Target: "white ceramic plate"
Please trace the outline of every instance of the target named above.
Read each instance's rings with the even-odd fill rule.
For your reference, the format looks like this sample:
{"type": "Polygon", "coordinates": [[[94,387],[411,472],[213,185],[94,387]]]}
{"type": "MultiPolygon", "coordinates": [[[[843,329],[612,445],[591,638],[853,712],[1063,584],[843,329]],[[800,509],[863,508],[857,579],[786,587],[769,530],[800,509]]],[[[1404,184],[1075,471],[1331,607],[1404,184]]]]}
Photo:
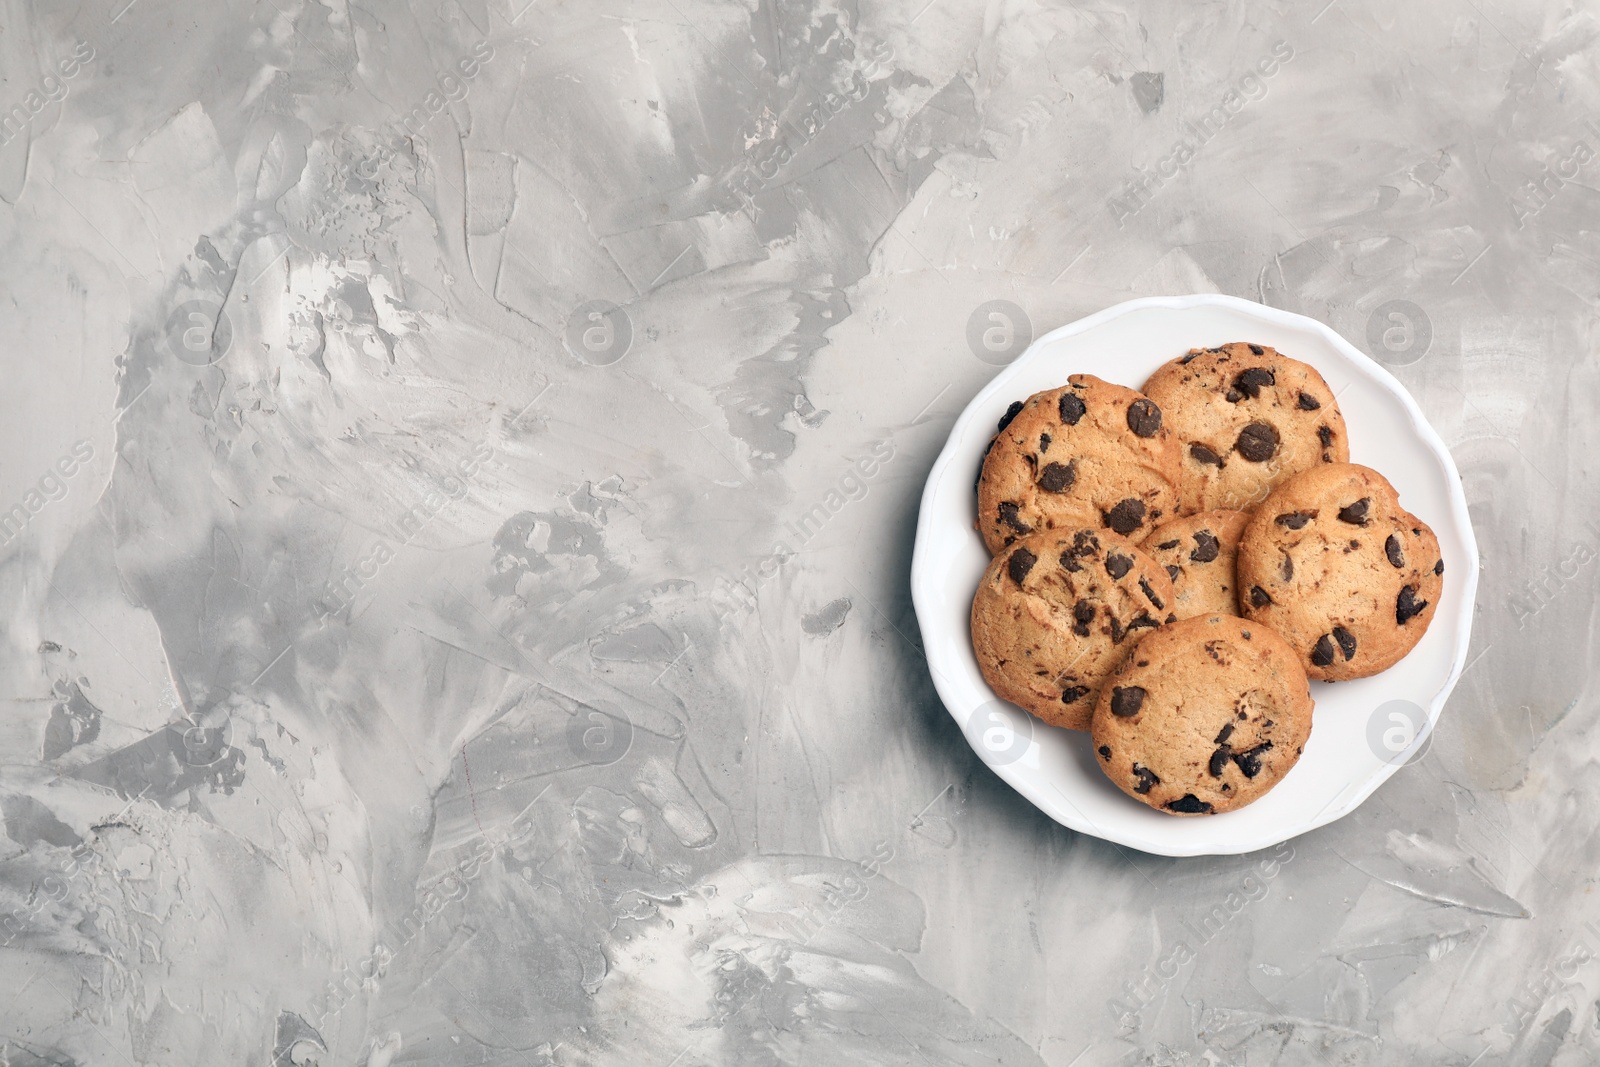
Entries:
{"type": "Polygon", "coordinates": [[[1410,395],[1389,372],[1320,322],[1237,298],[1198,295],[1129,301],[1048,333],[998,374],[967,406],[933,468],[922,497],[912,570],[912,594],[932,675],[942,700],[980,756],[1006,781],[1049,816],[1075,830],[1147,852],[1172,856],[1243,853],[1271,846],[1347,815],[1423,747],[1466,660],[1479,558],[1458,473],[1451,456],[1410,395]],[[1445,565],[1443,594],[1429,630],[1409,656],[1376,677],[1335,684],[1312,682],[1315,709],[1312,735],[1297,766],[1264,798],[1238,811],[1202,818],[1178,818],[1157,812],[1121,794],[1098,769],[1086,734],[1050,727],[995,697],[980,674],[969,636],[971,597],[990,557],[974,527],[974,484],[986,445],[1011,401],[1063,384],[1071,373],[1088,373],[1137,389],[1160,364],[1193,348],[1234,341],[1263,343],[1315,366],[1336,393],[1349,433],[1352,461],[1378,469],[1396,486],[1403,505],[1431,525],[1438,537],[1445,565]]]}

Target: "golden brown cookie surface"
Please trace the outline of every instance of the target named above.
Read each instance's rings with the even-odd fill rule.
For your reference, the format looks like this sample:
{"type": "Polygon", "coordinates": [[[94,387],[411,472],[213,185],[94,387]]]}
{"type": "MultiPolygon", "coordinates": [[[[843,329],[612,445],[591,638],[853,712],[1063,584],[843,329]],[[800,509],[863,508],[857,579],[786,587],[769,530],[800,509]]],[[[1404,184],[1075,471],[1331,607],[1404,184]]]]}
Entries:
{"type": "Polygon", "coordinates": [[[1151,531],[1139,546],[1166,570],[1173,583],[1176,598],[1172,609],[1179,619],[1208,614],[1239,615],[1235,587],[1235,561],[1239,539],[1249,518],[1248,511],[1215,510],[1172,520],[1151,531]]]}
{"type": "Polygon", "coordinates": [[[1213,814],[1240,808],[1271,790],[1296,763],[1311,732],[1313,704],[1308,681],[1293,649],[1269,628],[1234,616],[1208,615],[1180,621],[1146,637],[1104,682],[1092,721],[1092,740],[1101,769],[1124,793],[1162,812],[1181,815],[1213,814]]]}
{"type": "Polygon", "coordinates": [[[1356,464],[1321,465],[1278,486],[1254,513],[1241,538],[1236,568],[1241,615],[1276,629],[1296,651],[1311,678],[1325,680],[1360,679],[1387,669],[1411,650],[1429,626],[1442,590],[1443,563],[1436,537],[1428,525],[1404,509],[1393,486],[1376,471],[1356,464]]]}
{"type": "Polygon", "coordinates": [[[1053,725],[1087,730],[1102,679],[1140,639],[1168,618],[1173,591],[1165,571],[1127,540],[1101,528],[1077,527],[1022,536],[992,559],[978,587],[971,613],[973,645],[980,668],[994,693],[1053,725]]]}
{"type": "Polygon", "coordinates": [[[1088,375],[1072,375],[1066,387],[1040,392],[1012,406],[986,454],[978,484],[978,527],[992,555],[1027,533],[1078,525],[1103,526],[1121,535],[1134,536],[1174,514],[1176,503],[1177,452],[1175,439],[1163,423],[1162,411],[1141,393],[1088,375]]]}
{"type": "Polygon", "coordinates": [[[1319,464],[1347,462],[1349,454],[1345,425],[1331,389],[1314,368],[1264,345],[1233,342],[1218,348],[1194,350],[1161,366],[1144,385],[1144,392],[1160,407],[1178,443],[1178,488],[1181,514],[1217,509],[1250,509],[1260,502],[1276,483],[1319,464]]]}

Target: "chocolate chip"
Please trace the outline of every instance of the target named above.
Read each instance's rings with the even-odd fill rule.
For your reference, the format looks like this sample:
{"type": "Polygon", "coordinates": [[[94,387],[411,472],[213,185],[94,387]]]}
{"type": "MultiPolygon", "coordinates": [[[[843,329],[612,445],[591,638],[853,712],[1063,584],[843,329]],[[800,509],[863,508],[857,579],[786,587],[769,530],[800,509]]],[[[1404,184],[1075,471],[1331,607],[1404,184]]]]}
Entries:
{"type": "Polygon", "coordinates": [[[1199,350],[1193,350],[1179,360],[1180,364],[1186,365],[1203,353],[1199,350]]]}
{"type": "Polygon", "coordinates": [[[1111,709],[1114,715],[1125,718],[1131,717],[1138,714],[1146,697],[1146,690],[1136,686],[1115,687],[1112,694],[1111,709]]]}
{"type": "Polygon", "coordinates": [[[1139,580],[1140,587],[1147,599],[1159,610],[1164,609],[1164,603],[1154,592],[1151,588],[1146,578],[1142,577],[1139,580]]]}
{"type": "Polygon", "coordinates": [[[1075,459],[1064,465],[1056,462],[1047,463],[1040,474],[1039,484],[1042,489],[1054,493],[1064,492],[1074,484],[1076,478],[1075,459]]]}
{"type": "Polygon", "coordinates": [[[1280,574],[1283,581],[1287,582],[1293,580],[1294,570],[1294,566],[1292,558],[1284,552],[1280,566],[1280,574]]]}
{"type": "Polygon", "coordinates": [[[1233,755],[1230,745],[1222,744],[1210,757],[1208,768],[1210,775],[1214,777],[1221,777],[1226,766],[1233,755]]]}
{"type": "Polygon", "coordinates": [[[1276,517],[1275,522],[1291,530],[1300,530],[1318,514],[1314,511],[1303,511],[1282,514],[1276,517]]]}
{"type": "Polygon", "coordinates": [[[1142,524],[1146,513],[1145,504],[1137,498],[1126,498],[1117,504],[1109,511],[1103,513],[1103,521],[1118,534],[1128,535],[1142,524]]]}
{"type": "Polygon", "coordinates": [[[1075,702],[1084,696],[1089,692],[1089,688],[1085,686],[1073,686],[1063,690],[1061,699],[1064,704],[1070,704],[1075,702]]]}
{"type": "Polygon", "coordinates": [[[1178,538],[1157,544],[1158,549],[1163,551],[1172,549],[1178,547],[1179,543],[1178,538]]]}
{"type": "Polygon", "coordinates": [[[1385,552],[1388,560],[1392,566],[1398,569],[1406,566],[1403,554],[1401,541],[1397,535],[1391,534],[1385,542],[1385,552]]]}
{"type": "Polygon", "coordinates": [[[1442,575],[1444,569],[1444,565],[1442,559],[1440,559],[1435,563],[1434,572],[1436,576],[1442,575]]]}
{"type": "Polygon", "coordinates": [[[1169,575],[1169,579],[1175,582],[1178,578],[1181,572],[1181,568],[1176,565],[1167,565],[1166,570],[1169,575]]]}
{"type": "Polygon", "coordinates": [[[1147,794],[1153,786],[1160,783],[1160,779],[1151,771],[1135,763],[1132,768],[1133,772],[1138,779],[1134,791],[1142,795],[1147,794]]]}
{"type": "Polygon", "coordinates": [[[1210,563],[1219,557],[1219,542],[1216,536],[1209,530],[1199,530],[1194,535],[1196,547],[1189,555],[1190,560],[1197,563],[1210,563]]]}
{"type": "Polygon", "coordinates": [[[1311,655],[1311,661],[1315,666],[1324,667],[1331,665],[1334,659],[1335,651],[1334,644],[1329,634],[1323,634],[1314,645],[1311,655]]]}
{"type": "Polygon", "coordinates": [[[1158,628],[1160,623],[1146,612],[1142,612],[1128,623],[1126,630],[1130,633],[1133,629],[1140,628],[1158,628]]]}
{"type": "Polygon", "coordinates": [[[1357,649],[1357,642],[1355,636],[1341,626],[1335,626],[1332,631],[1332,635],[1344,656],[1347,662],[1352,659],[1357,649]]]}
{"type": "Polygon", "coordinates": [[[1058,407],[1060,420],[1067,425],[1076,425],[1086,412],[1086,403],[1070,391],[1061,396],[1058,407]]]}
{"type": "Polygon", "coordinates": [[[1397,598],[1396,616],[1397,622],[1402,625],[1422,612],[1428,605],[1428,601],[1417,599],[1417,586],[1407,586],[1402,588],[1397,598]]]}
{"type": "Polygon", "coordinates": [[[1215,739],[1215,743],[1220,744],[1226,743],[1231,737],[1235,728],[1234,723],[1230,722],[1223,726],[1221,730],[1215,739]]]}
{"type": "Polygon", "coordinates": [[[1253,422],[1245,427],[1240,433],[1235,443],[1235,449],[1247,461],[1259,463],[1271,459],[1279,446],[1279,435],[1273,427],[1263,422],[1253,422]]]}
{"type": "Polygon", "coordinates": [[[1244,397],[1258,398],[1262,387],[1275,385],[1275,375],[1269,368],[1252,367],[1245,370],[1235,377],[1227,398],[1236,403],[1244,397]]]}
{"type": "Polygon", "coordinates": [[[1250,592],[1251,603],[1253,607],[1260,608],[1265,606],[1274,602],[1267,592],[1259,586],[1253,586],[1250,592]]]}
{"type": "Polygon", "coordinates": [[[1061,567],[1070,572],[1079,572],[1082,568],[1080,559],[1084,557],[1093,557],[1100,549],[1100,544],[1096,534],[1086,530],[1080,530],[1075,534],[1073,546],[1062,553],[1060,557],[1061,567]]]}
{"type": "Polygon", "coordinates": [[[1120,644],[1125,637],[1128,631],[1114,614],[1110,614],[1110,633],[1114,644],[1120,644]]]}
{"type": "Polygon", "coordinates": [[[1259,345],[1251,343],[1248,346],[1253,354],[1258,355],[1256,356],[1264,355],[1264,348],[1259,345]]]}
{"type": "Polygon", "coordinates": [[[1150,400],[1141,398],[1130,404],[1126,417],[1127,425],[1140,438],[1149,438],[1158,433],[1162,423],[1162,415],[1158,406],[1150,400]]]}
{"type": "Polygon", "coordinates": [[[1046,432],[1040,434],[1039,445],[1039,449],[1041,453],[1047,452],[1052,440],[1052,436],[1046,432]]]}
{"type": "Polygon", "coordinates": [[[1320,409],[1321,405],[1319,401],[1314,397],[1302,391],[1298,395],[1297,405],[1300,410],[1311,411],[1320,409]]]}
{"type": "Polygon", "coordinates": [[[1331,430],[1326,424],[1318,427],[1318,434],[1321,445],[1325,448],[1330,447],[1333,435],[1331,430]]]}
{"type": "Polygon", "coordinates": [[[1021,520],[1019,513],[1019,504],[1012,502],[1001,502],[997,508],[999,520],[1017,532],[1025,534],[1032,531],[1032,527],[1021,520]]]}
{"type": "Polygon", "coordinates": [[[1252,749],[1234,754],[1232,758],[1246,777],[1252,779],[1260,773],[1263,755],[1273,747],[1272,741],[1267,741],[1252,749]]]}
{"type": "Polygon", "coordinates": [[[1213,807],[1210,803],[1202,801],[1192,794],[1187,794],[1176,800],[1168,802],[1164,807],[1174,812],[1186,814],[1207,814],[1212,813],[1213,807]]]}
{"type": "Polygon", "coordinates": [[[1197,442],[1190,445],[1190,455],[1198,463],[1221,467],[1223,462],[1220,456],[1206,445],[1197,442]]]}
{"type": "Polygon", "coordinates": [[[1370,498],[1363,498],[1341,509],[1338,513],[1338,517],[1341,521],[1351,524],[1363,526],[1367,525],[1370,506],[1370,498]]]}
{"type": "Polygon", "coordinates": [[[998,431],[1004,431],[1023,408],[1025,404],[1021,401],[1014,401],[1010,405],[1005,413],[1000,419],[997,427],[998,431]]]}
{"type": "Polygon", "coordinates": [[[1131,558],[1114,552],[1107,555],[1105,561],[1105,569],[1112,579],[1122,579],[1132,567],[1133,563],[1131,558]]]}
{"type": "Polygon", "coordinates": [[[1037,562],[1037,556],[1027,548],[1019,548],[1010,555],[1008,562],[1008,574],[1013,581],[1020,585],[1037,562]]]}
{"type": "Polygon", "coordinates": [[[1094,605],[1084,600],[1079,600],[1074,606],[1074,616],[1075,622],[1072,628],[1075,634],[1085,637],[1089,635],[1089,625],[1094,619],[1096,612],[1094,605]]]}
{"type": "Polygon", "coordinates": [[[1109,760],[1112,754],[1111,749],[1107,746],[1100,746],[1097,750],[1103,760],[1109,760]]]}

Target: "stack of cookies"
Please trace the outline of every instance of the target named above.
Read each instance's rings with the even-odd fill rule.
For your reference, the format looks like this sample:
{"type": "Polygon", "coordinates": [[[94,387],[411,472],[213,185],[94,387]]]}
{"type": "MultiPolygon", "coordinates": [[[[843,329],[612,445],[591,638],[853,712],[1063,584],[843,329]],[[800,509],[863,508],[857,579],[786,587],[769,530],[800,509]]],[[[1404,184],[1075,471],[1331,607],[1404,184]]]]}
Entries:
{"type": "Polygon", "coordinates": [[[1128,795],[1168,814],[1199,815],[1233,810],[1264,795],[1295,765],[1311,732],[1313,703],[1309,681],[1361,678],[1386,670],[1411,650],[1428,627],[1440,594],[1443,565],[1432,529],[1401,507],[1396,490],[1377,471],[1350,463],[1345,426],[1333,393],[1315,369],[1264,345],[1237,343],[1192,351],[1161,366],[1138,391],[1084,374],[1010,406],[986,452],[977,485],[979,531],[993,557],[976,592],[970,622],[981,671],[995,693],[1052,725],[1089,732],[1102,770],[1128,795]]]}

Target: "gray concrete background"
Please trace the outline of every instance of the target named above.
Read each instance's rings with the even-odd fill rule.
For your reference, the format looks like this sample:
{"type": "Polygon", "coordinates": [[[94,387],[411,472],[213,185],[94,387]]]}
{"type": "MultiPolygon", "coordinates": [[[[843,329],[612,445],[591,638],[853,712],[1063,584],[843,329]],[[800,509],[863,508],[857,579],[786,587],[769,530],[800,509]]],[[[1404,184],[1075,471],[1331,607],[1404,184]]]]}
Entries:
{"type": "Polygon", "coordinates": [[[0,2],[0,327],[8,379],[0,398],[0,814],[0,1060],[13,1064],[1337,1064],[1590,1064],[1600,1048],[1596,708],[1597,402],[1599,26],[1593,4],[1343,0],[1303,3],[647,2],[0,2]],[[933,693],[907,591],[921,482],[961,406],[1031,336],[1134,295],[1226,292],[1320,318],[1394,368],[1456,455],[1484,559],[1471,659],[1431,748],[1347,819],[1258,856],[1176,861],[1136,854],[1056,827],[998,781],[969,749],[933,693]]]}

